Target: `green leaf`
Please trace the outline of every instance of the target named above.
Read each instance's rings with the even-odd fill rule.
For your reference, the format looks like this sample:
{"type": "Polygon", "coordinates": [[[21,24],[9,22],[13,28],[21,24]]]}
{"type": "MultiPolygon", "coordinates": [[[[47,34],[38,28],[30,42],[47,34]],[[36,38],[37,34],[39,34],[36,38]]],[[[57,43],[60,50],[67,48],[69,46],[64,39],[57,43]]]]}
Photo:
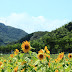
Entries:
{"type": "Polygon", "coordinates": [[[4,69],[2,69],[2,72],[4,72],[4,69]]]}
{"type": "Polygon", "coordinates": [[[49,63],[49,58],[47,56],[46,58],[49,63]]]}
{"type": "Polygon", "coordinates": [[[29,51],[29,55],[31,56],[32,51],[29,51]]]}

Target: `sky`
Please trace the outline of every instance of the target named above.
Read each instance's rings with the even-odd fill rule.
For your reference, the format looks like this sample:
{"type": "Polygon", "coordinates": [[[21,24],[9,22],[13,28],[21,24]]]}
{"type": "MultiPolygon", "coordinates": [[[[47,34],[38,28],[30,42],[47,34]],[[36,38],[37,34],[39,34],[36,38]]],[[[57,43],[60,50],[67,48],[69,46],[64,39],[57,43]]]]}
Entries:
{"type": "Polygon", "coordinates": [[[0,22],[4,23],[5,25],[10,26],[21,29],[27,32],[27,33],[31,33],[37,31],[49,31],[49,32],[58,28],[66,24],[71,21],[72,21],[72,0],[0,0],[0,22]]]}

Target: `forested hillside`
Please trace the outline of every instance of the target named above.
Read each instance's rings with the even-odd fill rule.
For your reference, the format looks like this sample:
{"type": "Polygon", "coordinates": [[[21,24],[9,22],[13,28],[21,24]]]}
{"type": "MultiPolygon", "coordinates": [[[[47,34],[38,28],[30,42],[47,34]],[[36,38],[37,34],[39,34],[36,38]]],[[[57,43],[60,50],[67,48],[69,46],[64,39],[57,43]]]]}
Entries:
{"type": "Polygon", "coordinates": [[[11,48],[15,48],[13,49],[18,48],[20,51],[20,46],[22,42],[26,40],[29,41],[30,41],[31,46],[34,48],[36,48],[31,50],[37,52],[38,51],[46,46],[47,46],[51,53],[59,53],[64,51],[66,53],[72,52],[72,22],[68,22],[70,23],[66,24],[63,26],[57,29],[50,32],[45,31],[47,32],[39,32],[41,31],[30,34],[27,35],[16,42],[13,42],[9,44],[5,47],[0,47],[4,49],[6,48],[6,49],[10,47],[11,48]]]}
{"type": "Polygon", "coordinates": [[[72,52],[72,22],[69,22],[69,23],[51,32],[46,33],[45,35],[36,40],[31,40],[31,44],[33,48],[34,46],[36,49],[36,51],[40,49],[40,48],[44,48],[44,46],[48,46],[48,48],[51,52],[52,53],[58,53],[64,51],[65,53],[70,52],[72,52]]]}
{"type": "Polygon", "coordinates": [[[24,31],[20,29],[19,29],[9,26],[4,25],[6,24],[0,23],[0,45],[5,45],[11,42],[16,41],[27,35],[27,34],[29,34],[24,31]]]}

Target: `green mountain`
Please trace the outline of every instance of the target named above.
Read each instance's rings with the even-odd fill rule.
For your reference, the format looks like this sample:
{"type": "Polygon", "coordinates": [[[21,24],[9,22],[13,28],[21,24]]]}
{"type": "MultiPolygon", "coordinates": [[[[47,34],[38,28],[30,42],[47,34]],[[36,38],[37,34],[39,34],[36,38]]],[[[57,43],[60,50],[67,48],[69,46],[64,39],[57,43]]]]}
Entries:
{"type": "Polygon", "coordinates": [[[24,31],[20,29],[19,29],[9,26],[4,25],[6,24],[0,23],[0,45],[4,45],[14,41],[16,41],[27,35],[27,34],[29,34],[24,31]]]}
{"type": "MultiPolygon", "coordinates": [[[[15,42],[13,42],[9,44],[8,45],[3,47],[2,45],[0,48],[0,50],[4,52],[3,53],[6,51],[3,51],[8,49],[7,53],[8,52],[9,52],[12,50],[10,49],[15,50],[17,47],[20,51],[21,49],[21,43],[26,40],[29,41],[30,41],[31,46],[36,49],[32,49],[32,51],[38,52],[40,49],[44,49],[45,46],[47,46],[51,53],[61,53],[59,52],[71,53],[72,51],[72,22],[68,22],[70,23],[66,24],[63,26],[57,29],[50,32],[45,31],[47,32],[40,32],[42,31],[32,33],[27,35],[19,40],[15,42]]],[[[0,41],[2,41],[1,39],[0,41]]]]}
{"type": "Polygon", "coordinates": [[[51,32],[46,33],[45,35],[36,40],[32,40],[31,42],[31,46],[37,48],[34,50],[38,51],[40,49],[45,47],[46,45],[51,52],[52,53],[58,53],[64,51],[65,53],[72,52],[72,22],[69,22],[69,23],[51,32]]]}
{"type": "Polygon", "coordinates": [[[35,32],[27,35],[19,40],[18,42],[21,43],[26,40],[29,41],[38,39],[47,33],[47,31],[43,32],[44,31],[37,31],[39,32],[35,32]]]}
{"type": "Polygon", "coordinates": [[[58,53],[64,51],[65,53],[70,52],[72,52],[72,22],[68,22],[70,23],[66,24],[63,26],[57,29],[50,32],[37,32],[30,34],[23,38],[19,40],[19,43],[23,43],[21,42],[26,40],[30,41],[31,45],[31,46],[35,48],[36,49],[32,51],[37,51],[45,47],[46,45],[51,52],[52,53],[58,53]]]}

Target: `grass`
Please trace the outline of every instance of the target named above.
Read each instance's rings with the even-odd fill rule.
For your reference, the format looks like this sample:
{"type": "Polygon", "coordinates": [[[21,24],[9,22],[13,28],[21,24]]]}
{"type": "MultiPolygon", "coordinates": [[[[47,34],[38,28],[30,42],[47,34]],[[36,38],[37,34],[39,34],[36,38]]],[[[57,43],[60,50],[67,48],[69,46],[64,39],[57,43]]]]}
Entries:
{"type": "Polygon", "coordinates": [[[7,58],[11,55],[9,54],[0,54],[0,59],[9,59],[7,58]]]}
{"type": "MultiPolygon", "coordinates": [[[[57,58],[59,54],[50,54],[50,56],[52,59],[56,59],[57,58]]],[[[68,54],[64,54],[66,58],[68,58],[68,54]]]]}
{"type": "MultiPolygon", "coordinates": [[[[13,72],[18,65],[18,71],[20,71],[25,68],[27,68],[28,71],[25,72],[31,72],[29,71],[35,72],[42,72],[42,68],[43,70],[43,72],[55,72],[56,68],[59,72],[64,72],[65,69],[66,72],[70,72],[71,70],[71,65],[72,65],[69,59],[67,62],[65,58],[65,66],[64,63],[64,59],[59,62],[60,61],[56,62],[55,63],[55,59],[57,59],[59,54],[50,54],[50,59],[48,59],[47,58],[42,61],[39,61],[38,57],[37,59],[37,54],[34,52],[33,51],[31,56],[30,53],[32,52],[29,52],[29,54],[23,53],[19,53],[16,57],[14,54],[15,57],[14,58],[10,57],[10,54],[0,54],[0,61],[2,61],[3,62],[2,69],[0,69],[0,72],[2,72],[2,70],[5,71],[9,72],[13,72]],[[26,60],[26,63],[23,64],[23,62],[25,62],[26,60]],[[6,60],[6,63],[3,61],[6,60]],[[49,61],[50,60],[50,63],[49,61]],[[24,65],[21,65],[22,64],[24,65]],[[36,67],[35,66],[36,64],[36,67]],[[36,71],[35,70],[36,68],[36,71]]],[[[64,54],[67,59],[68,59],[68,54],[64,54]]]]}
{"type": "MultiPolygon", "coordinates": [[[[7,58],[11,55],[9,54],[0,54],[0,58],[9,59],[7,58]]],[[[52,59],[52,60],[56,59],[59,54],[50,54],[50,56],[52,59]]],[[[65,57],[68,58],[68,54],[65,54],[65,57]]]]}

